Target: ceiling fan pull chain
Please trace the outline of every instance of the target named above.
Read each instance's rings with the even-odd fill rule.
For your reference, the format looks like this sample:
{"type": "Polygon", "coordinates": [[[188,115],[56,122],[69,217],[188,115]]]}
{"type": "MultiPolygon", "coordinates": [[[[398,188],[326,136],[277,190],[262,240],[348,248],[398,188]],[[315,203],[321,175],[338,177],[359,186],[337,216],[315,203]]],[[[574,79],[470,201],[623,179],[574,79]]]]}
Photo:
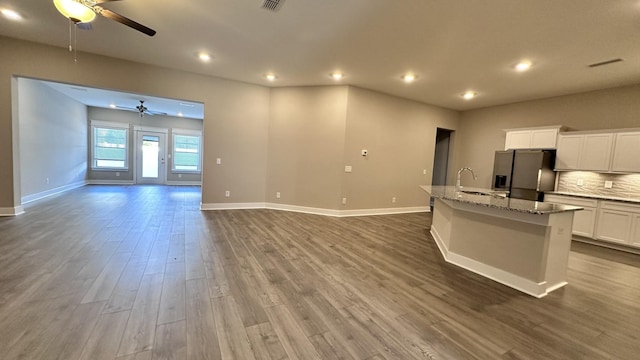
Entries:
{"type": "Polygon", "coordinates": [[[69,52],[71,52],[73,51],[72,42],[72,22],[70,18],[69,20],[69,42],[68,49],[69,47],[69,52]]]}
{"type": "Polygon", "coordinates": [[[78,26],[74,25],[74,63],[77,64],[77,27],[78,26]]]}

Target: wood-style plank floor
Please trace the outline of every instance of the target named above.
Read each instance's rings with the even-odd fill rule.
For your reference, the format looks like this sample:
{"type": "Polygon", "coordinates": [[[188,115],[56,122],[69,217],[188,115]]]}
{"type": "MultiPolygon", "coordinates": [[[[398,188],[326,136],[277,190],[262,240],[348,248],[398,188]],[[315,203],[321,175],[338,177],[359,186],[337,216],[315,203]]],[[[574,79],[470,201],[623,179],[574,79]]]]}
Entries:
{"type": "Polygon", "coordinates": [[[29,204],[25,215],[0,219],[0,359],[10,359],[377,359],[640,359],[640,256],[574,243],[569,264],[569,285],[540,300],[445,263],[429,234],[429,213],[347,218],[337,218],[269,210],[199,211],[200,189],[196,187],[130,186],[88,186],[29,204]]]}

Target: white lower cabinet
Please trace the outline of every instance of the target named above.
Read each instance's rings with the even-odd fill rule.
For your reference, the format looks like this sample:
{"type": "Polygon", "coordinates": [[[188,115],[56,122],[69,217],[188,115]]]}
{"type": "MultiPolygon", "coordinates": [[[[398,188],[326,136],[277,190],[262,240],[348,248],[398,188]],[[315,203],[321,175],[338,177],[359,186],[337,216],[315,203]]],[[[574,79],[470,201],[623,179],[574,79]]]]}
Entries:
{"type": "Polygon", "coordinates": [[[544,200],[546,202],[550,202],[583,207],[583,210],[574,212],[572,234],[588,238],[640,248],[640,205],[616,201],[601,200],[551,194],[546,194],[544,200]]]}
{"type": "Polygon", "coordinates": [[[631,231],[630,244],[633,246],[640,247],[640,214],[633,214],[632,217],[632,226],[631,231]]]}
{"type": "Polygon", "coordinates": [[[544,201],[549,202],[567,205],[570,205],[583,207],[583,210],[574,212],[573,224],[572,229],[572,234],[592,238],[594,234],[594,230],[596,218],[598,200],[549,194],[545,196],[544,201]]]}
{"type": "Polygon", "coordinates": [[[609,201],[600,201],[596,231],[596,239],[614,242],[632,246],[640,246],[640,228],[638,227],[640,223],[640,205],[636,205],[609,201]]]}
{"type": "Polygon", "coordinates": [[[597,228],[597,239],[622,243],[629,243],[632,214],[613,210],[601,209],[599,213],[597,228]]]}

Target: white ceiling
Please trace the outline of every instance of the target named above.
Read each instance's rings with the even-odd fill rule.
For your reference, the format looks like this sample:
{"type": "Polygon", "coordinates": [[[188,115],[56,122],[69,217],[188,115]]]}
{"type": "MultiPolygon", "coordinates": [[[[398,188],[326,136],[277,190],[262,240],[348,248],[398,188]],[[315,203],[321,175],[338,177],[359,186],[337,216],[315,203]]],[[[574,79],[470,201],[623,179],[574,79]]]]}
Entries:
{"type": "MultiPolygon", "coordinates": [[[[458,110],[463,110],[612,87],[640,83],[640,0],[286,0],[278,13],[261,9],[262,0],[122,0],[103,5],[158,31],[156,37],[149,37],[108,19],[99,17],[93,24],[93,30],[78,32],[78,50],[166,67],[269,86],[329,85],[336,83],[327,75],[336,69],[347,75],[341,82],[458,110]],[[511,67],[524,57],[533,62],[532,70],[518,74],[511,67]],[[408,70],[416,73],[419,79],[411,84],[404,84],[399,77],[408,70]],[[586,65],[621,57],[624,61],[592,69],[586,65]],[[465,90],[475,90],[479,95],[469,102],[459,97],[465,90]],[[203,64],[196,58],[199,51],[209,52],[214,59],[203,64]],[[262,76],[268,72],[275,72],[279,78],[271,84],[262,76]]],[[[0,0],[0,7],[16,10],[24,16],[24,21],[12,22],[0,17],[0,35],[66,47],[68,40],[68,21],[56,11],[51,0],[0,0]]]]}
{"type": "Polygon", "coordinates": [[[138,112],[135,107],[140,105],[140,100],[144,101],[144,105],[150,112],[164,113],[169,116],[190,118],[203,120],[204,116],[204,104],[198,102],[183,100],[162,98],[139,94],[108,90],[46,81],[41,82],[45,84],[57,91],[88,106],[107,108],[111,108],[112,105],[121,110],[125,109],[138,112]]]}

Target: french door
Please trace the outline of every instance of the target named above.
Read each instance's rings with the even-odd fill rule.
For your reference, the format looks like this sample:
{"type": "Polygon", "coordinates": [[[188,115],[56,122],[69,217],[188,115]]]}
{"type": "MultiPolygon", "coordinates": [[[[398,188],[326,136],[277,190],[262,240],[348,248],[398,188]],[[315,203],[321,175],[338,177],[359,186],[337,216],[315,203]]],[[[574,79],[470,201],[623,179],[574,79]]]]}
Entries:
{"type": "Polygon", "coordinates": [[[143,184],[164,184],[166,179],[166,133],[149,131],[136,131],[136,183],[143,184]]]}

